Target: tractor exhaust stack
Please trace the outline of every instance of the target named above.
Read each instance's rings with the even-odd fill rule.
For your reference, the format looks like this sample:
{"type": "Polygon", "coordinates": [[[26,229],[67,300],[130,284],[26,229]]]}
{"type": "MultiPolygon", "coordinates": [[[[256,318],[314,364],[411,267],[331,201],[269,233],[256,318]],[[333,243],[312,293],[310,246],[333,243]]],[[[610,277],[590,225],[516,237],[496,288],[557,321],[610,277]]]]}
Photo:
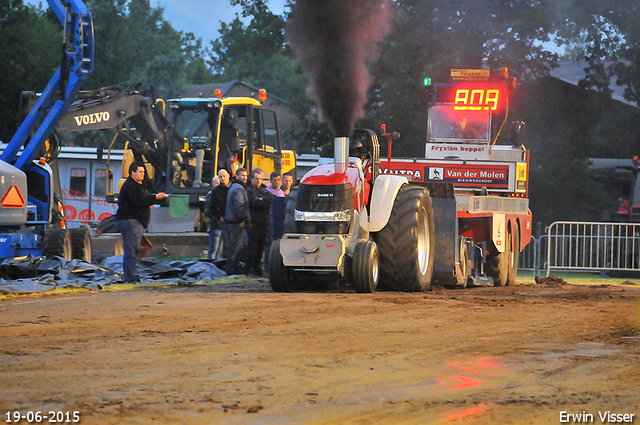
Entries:
{"type": "Polygon", "coordinates": [[[342,173],[346,172],[348,161],[348,153],[349,137],[334,137],[334,157],[335,169],[336,173],[342,173]]]}

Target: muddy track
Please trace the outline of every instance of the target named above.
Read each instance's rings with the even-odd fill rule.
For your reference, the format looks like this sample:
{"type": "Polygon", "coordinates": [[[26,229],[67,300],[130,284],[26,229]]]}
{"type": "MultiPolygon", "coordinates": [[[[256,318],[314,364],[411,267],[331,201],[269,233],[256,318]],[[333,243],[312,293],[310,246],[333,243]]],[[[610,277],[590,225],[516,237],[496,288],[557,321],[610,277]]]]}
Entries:
{"type": "Polygon", "coordinates": [[[0,300],[0,377],[0,413],[6,422],[6,412],[79,412],[82,424],[116,424],[389,423],[455,423],[461,421],[484,424],[506,423],[521,424],[560,423],[560,414],[592,414],[599,424],[598,411],[634,415],[635,424],[640,413],[640,339],[638,335],[638,285],[577,286],[560,282],[520,282],[517,286],[458,290],[435,289],[426,293],[383,292],[357,295],[349,287],[326,293],[272,293],[266,280],[238,281],[232,283],[139,288],[125,291],[81,292],[0,300]]]}

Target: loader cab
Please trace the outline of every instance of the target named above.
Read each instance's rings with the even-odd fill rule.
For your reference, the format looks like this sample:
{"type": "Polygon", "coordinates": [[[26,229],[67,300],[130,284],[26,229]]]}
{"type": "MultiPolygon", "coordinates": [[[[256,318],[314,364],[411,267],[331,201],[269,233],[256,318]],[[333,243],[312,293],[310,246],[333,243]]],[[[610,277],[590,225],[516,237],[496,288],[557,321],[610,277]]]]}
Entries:
{"type": "Polygon", "coordinates": [[[249,170],[258,167],[268,174],[274,171],[288,172],[295,166],[294,152],[281,150],[278,124],[275,111],[262,107],[258,100],[251,98],[194,98],[169,100],[169,122],[173,124],[172,130],[175,135],[169,154],[168,175],[168,185],[172,190],[187,191],[191,188],[209,187],[212,178],[222,168],[233,174],[238,168],[243,167],[249,170]],[[283,167],[283,156],[287,157],[289,167],[283,167]]]}

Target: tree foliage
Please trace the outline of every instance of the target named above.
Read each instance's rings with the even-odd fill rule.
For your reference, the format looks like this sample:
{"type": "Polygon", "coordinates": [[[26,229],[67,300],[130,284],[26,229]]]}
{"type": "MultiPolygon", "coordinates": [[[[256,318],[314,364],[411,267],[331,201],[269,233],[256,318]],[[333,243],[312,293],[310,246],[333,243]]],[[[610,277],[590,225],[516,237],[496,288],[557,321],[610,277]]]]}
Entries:
{"type": "Polygon", "coordinates": [[[60,64],[60,51],[58,47],[62,36],[62,27],[54,16],[49,16],[33,7],[24,5],[22,0],[0,1],[0,38],[2,45],[0,52],[0,107],[0,139],[8,143],[17,129],[21,118],[18,110],[21,91],[35,89],[42,91],[51,77],[60,64]]]}
{"type": "MultiPolygon", "coordinates": [[[[424,152],[427,104],[420,81],[426,76],[444,82],[451,68],[508,67],[520,84],[510,117],[527,122],[527,146],[531,151],[531,203],[535,217],[547,225],[553,219],[594,217],[607,197],[585,169],[590,155],[615,152],[597,141],[605,139],[612,147],[620,141],[639,137],[614,114],[619,114],[610,101],[610,83],[614,75],[625,88],[625,98],[640,103],[640,3],[636,0],[509,0],[394,0],[394,32],[381,43],[379,58],[368,65],[374,80],[369,90],[366,114],[358,125],[376,129],[382,123],[403,136],[393,149],[396,154],[421,156],[424,152]],[[547,78],[559,55],[545,47],[550,42],[571,48],[567,55],[586,62],[584,78],[579,88],[570,88],[547,78]]],[[[271,13],[267,0],[230,0],[230,4],[242,6],[241,16],[221,26],[220,37],[205,48],[193,34],[176,31],[164,18],[162,8],[151,8],[148,0],[86,0],[94,21],[96,45],[95,72],[84,87],[89,89],[135,81],[153,84],[160,96],[179,95],[181,85],[240,80],[262,88],[287,101],[299,119],[286,136],[303,152],[315,151],[327,155],[332,151],[332,136],[326,125],[318,123],[315,107],[306,94],[308,84],[284,38],[286,17],[271,13]]],[[[0,0],[0,39],[4,42],[0,54],[0,139],[9,141],[19,122],[18,104],[21,90],[42,90],[59,65],[59,46],[62,28],[53,14],[23,4],[22,0],[0,0]]]]}
{"type": "Polygon", "coordinates": [[[395,32],[384,41],[380,60],[371,67],[375,79],[371,89],[366,125],[385,122],[390,129],[400,131],[403,137],[394,149],[394,154],[423,155],[426,130],[426,104],[420,84],[423,77],[430,76],[435,81],[445,81],[450,68],[508,67],[512,76],[518,77],[519,87],[510,118],[527,122],[527,146],[531,152],[530,197],[535,220],[547,224],[556,219],[599,219],[603,210],[612,201],[599,182],[594,181],[587,169],[589,157],[602,150],[596,141],[603,140],[615,144],[634,136],[629,126],[615,127],[617,110],[610,99],[610,79],[615,73],[626,87],[628,100],[638,101],[640,74],[638,70],[638,2],[601,0],[587,3],[568,0],[519,1],[430,0],[397,1],[399,17],[395,32]],[[546,77],[555,66],[558,55],[545,49],[543,43],[553,39],[559,46],[570,45],[578,39],[583,43],[576,58],[586,62],[584,78],[578,89],[546,77]]]}
{"type": "Polygon", "coordinates": [[[211,52],[208,62],[215,77],[220,81],[243,81],[251,85],[258,85],[268,87],[279,96],[290,101],[295,101],[305,89],[303,84],[307,82],[298,71],[293,56],[288,48],[284,43],[284,17],[273,14],[261,0],[249,3],[243,2],[244,15],[252,17],[250,22],[246,27],[238,15],[231,23],[222,23],[219,32],[221,37],[211,42],[211,52]]]}
{"type": "Polygon", "coordinates": [[[283,136],[285,144],[291,146],[295,140],[298,148],[313,150],[316,140],[330,135],[326,126],[318,123],[312,112],[313,103],[305,96],[308,80],[301,72],[291,51],[284,41],[284,31],[285,17],[273,14],[262,0],[249,1],[245,0],[231,0],[232,4],[242,5],[244,18],[252,17],[246,26],[238,15],[231,23],[222,23],[219,32],[221,37],[211,42],[211,50],[208,62],[215,79],[220,82],[242,81],[250,85],[266,89],[270,93],[287,101],[289,106],[298,117],[299,121],[283,136]]]}
{"type": "Polygon", "coordinates": [[[182,53],[183,38],[181,33],[173,28],[163,17],[163,9],[150,7],[149,0],[87,0],[86,5],[92,13],[96,44],[94,73],[86,83],[87,87],[96,88],[130,82],[135,80],[149,83],[155,86],[161,95],[174,95],[185,80],[183,69],[185,65],[185,58],[182,53]]]}
{"type": "MultiPolygon", "coordinates": [[[[151,8],[148,0],[86,0],[85,4],[91,12],[94,26],[95,45],[94,71],[82,89],[93,89],[138,81],[154,85],[158,96],[177,96],[184,83],[207,83],[212,81],[213,77],[205,62],[205,51],[202,47],[202,42],[191,33],[184,34],[176,30],[163,17],[163,8],[151,8]]],[[[0,72],[3,77],[0,82],[0,140],[9,141],[20,122],[19,106],[20,92],[25,90],[42,91],[60,64],[60,43],[62,39],[62,25],[50,10],[44,11],[36,7],[23,5],[22,0],[0,0],[0,38],[3,42],[3,47],[0,51],[0,72]]]]}

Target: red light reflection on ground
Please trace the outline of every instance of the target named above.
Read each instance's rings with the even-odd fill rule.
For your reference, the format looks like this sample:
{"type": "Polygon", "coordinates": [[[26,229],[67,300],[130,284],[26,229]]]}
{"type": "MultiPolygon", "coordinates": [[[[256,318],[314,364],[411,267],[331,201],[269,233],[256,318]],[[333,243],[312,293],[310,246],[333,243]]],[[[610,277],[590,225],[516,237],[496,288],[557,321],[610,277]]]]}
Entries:
{"type": "MultiPolygon", "coordinates": [[[[505,369],[504,365],[496,362],[490,357],[483,357],[468,361],[460,362],[448,362],[447,365],[456,369],[472,374],[484,374],[483,378],[489,377],[496,371],[500,371],[505,369]]],[[[490,408],[491,404],[478,403],[475,407],[460,411],[452,410],[441,414],[442,418],[438,421],[442,423],[451,423],[471,420],[485,414],[490,408]]],[[[466,376],[455,375],[443,378],[458,384],[447,388],[446,390],[460,390],[477,387],[483,384],[484,380],[477,379],[466,376]]]]}
{"type": "Polygon", "coordinates": [[[480,370],[475,369],[477,368],[471,367],[467,367],[461,366],[457,363],[448,363],[447,365],[458,369],[461,370],[468,371],[474,373],[486,373],[486,371],[480,370]]]}
{"type": "MultiPolygon", "coordinates": [[[[472,374],[486,374],[496,370],[501,370],[504,368],[501,364],[494,362],[489,356],[468,361],[462,362],[449,362],[447,365],[456,369],[472,374]]],[[[454,375],[444,378],[451,381],[460,382],[459,384],[449,387],[448,390],[458,390],[470,388],[478,386],[485,382],[484,380],[475,379],[467,376],[454,375]]]]}
{"type": "Polygon", "coordinates": [[[456,390],[469,388],[481,385],[485,381],[462,376],[452,376],[446,378],[453,381],[460,381],[460,384],[454,386],[449,388],[451,390],[456,390]]]}
{"type": "Polygon", "coordinates": [[[491,404],[487,404],[479,403],[477,407],[464,410],[464,411],[452,413],[450,412],[445,412],[445,417],[440,419],[440,422],[445,423],[449,423],[463,421],[470,419],[479,417],[488,410],[491,404]]]}
{"type": "Polygon", "coordinates": [[[493,361],[488,357],[485,357],[470,361],[464,362],[450,362],[446,364],[460,370],[468,371],[474,373],[487,373],[487,369],[499,370],[504,369],[502,365],[493,361]]]}

